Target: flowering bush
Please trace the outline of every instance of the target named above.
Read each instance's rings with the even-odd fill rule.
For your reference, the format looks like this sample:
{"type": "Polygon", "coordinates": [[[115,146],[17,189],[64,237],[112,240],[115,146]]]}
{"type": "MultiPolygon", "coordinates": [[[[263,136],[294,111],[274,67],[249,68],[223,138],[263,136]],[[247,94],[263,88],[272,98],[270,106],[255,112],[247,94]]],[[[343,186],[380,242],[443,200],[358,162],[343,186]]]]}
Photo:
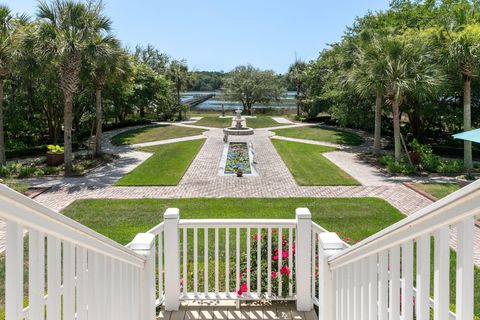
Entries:
{"type": "MultiPolygon", "coordinates": [[[[241,261],[240,287],[237,293],[240,296],[249,291],[256,293],[257,289],[257,247],[258,241],[260,241],[261,259],[261,270],[260,279],[261,291],[264,295],[267,293],[269,277],[271,282],[271,291],[272,295],[278,295],[280,282],[282,287],[281,296],[286,297],[289,293],[289,286],[291,283],[294,289],[295,283],[294,272],[289,267],[289,257],[290,251],[288,237],[288,231],[283,233],[281,243],[278,240],[278,231],[274,229],[272,232],[271,250],[272,256],[268,262],[268,235],[265,230],[260,234],[254,234],[252,238],[250,251],[251,255],[250,260],[250,267],[251,289],[247,285],[247,259],[246,254],[243,255],[241,261]],[[282,259],[280,269],[278,263],[280,256],[280,246],[282,259]],[[267,277],[268,269],[268,263],[271,268],[271,272],[267,277]]],[[[295,243],[292,243],[292,267],[295,263],[295,243]]]]}

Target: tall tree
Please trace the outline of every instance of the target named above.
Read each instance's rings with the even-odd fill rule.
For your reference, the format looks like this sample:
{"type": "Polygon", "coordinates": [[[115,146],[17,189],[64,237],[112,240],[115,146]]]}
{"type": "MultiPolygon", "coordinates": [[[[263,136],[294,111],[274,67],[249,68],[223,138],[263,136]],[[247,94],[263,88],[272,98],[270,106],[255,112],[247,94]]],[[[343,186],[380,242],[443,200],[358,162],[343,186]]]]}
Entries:
{"type": "Polygon", "coordinates": [[[4,84],[5,78],[10,71],[12,62],[13,48],[13,18],[9,8],[2,5],[0,8],[0,165],[5,165],[6,163],[5,151],[4,116],[3,106],[4,92],[4,84]]]}
{"type": "Polygon", "coordinates": [[[384,72],[385,68],[382,49],[382,46],[378,44],[379,40],[375,37],[364,39],[355,52],[355,63],[346,72],[344,83],[350,86],[363,98],[368,99],[375,96],[375,114],[374,137],[374,146],[373,151],[376,155],[380,154],[381,148],[381,127],[382,105],[385,89],[385,85],[384,72]]]}
{"type": "Polygon", "coordinates": [[[183,119],[182,118],[182,105],[180,93],[189,86],[191,78],[188,70],[188,66],[185,60],[172,60],[169,65],[166,73],[167,77],[172,83],[174,87],[174,91],[176,95],[176,106],[179,116],[179,120],[183,119]]]}
{"type": "Polygon", "coordinates": [[[168,68],[168,65],[171,59],[167,54],[161,52],[150,44],[149,43],[146,47],[138,46],[135,47],[135,51],[134,55],[136,59],[145,64],[149,66],[155,71],[162,75],[165,74],[168,68]]]}
{"type": "Polygon", "coordinates": [[[73,103],[74,96],[78,89],[80,81],[79,75],[86,48],[93,42],[98,35],[109,31],[111,26],[110,20],[102,14],[103,6],[101,2],[92,2],[84,3],[71,0],[56,0],[49,4],[43,1],[39,3],[38,9],[39,27],[39,48],[43,52],[59,63],[60,85],[63,92],[64,100],[64,139],[65,161],[65,174],[69,176],[72,172],[72,137],[73,103]]]}
{"type": "MultiPolygon", "coordinates": [[[[448,56],[451,62],[462,76],[463,84],[463,127],[464,131],[468,131],[472,129],[471,112],[471,84],[478,68],[478,62],[480,59],[480,24],[475,24],[463,25],[456,31],[446,33],[449,40],[448,45],[448,56]]],[[[464,165],[465,169],[473,169],[472,146],[471,141],[464,141],[464,165]]]]}
{"type": "Polygon", "coordinates": [[[297,116],[301,116],[301,103],[300,101],[302,97],[301,98],[303,80],[304,76],[303,74],[306,68],[306,63],[300,59],[296,59],[294,63],[290,65],[287,75],[287,80],[294,85],[296,89],[297,111],[297,116]]]}
{"type": "Polygon", "coordinates": [[[395,157],[397,161],[401,161],[400,107],[410,93],[417,95],[426,94],[435,90],[443,81],[443,77],[439,67],[434,63],[428,47],[425,43],[413,39],[394,37],[387,37],[382,39],[375,44],[378,48],[377,50],[382,53],[381,57],[384,68],[382,77],[385,81],[385,89],[387,100],[392,109],[394,133],[395,157]]]}
{"type": "Polygon", "coordinates": [[[225,80],[224,85],[225,96],[229,99],[236,101],[240,101],[242,103],[245,115],[246,114],[252,115],[252,109],[255,103],[265,103],[267,104],[273,101],[277,101],[286,93],[286,89],[280,80],[272,70],[260,70],[250,65],[238,66],[228,74],[225,80]]]}
{"type": "Polygon", "coordinates": [[[111,79],[113,74],[122,72],[120,60],[125,55],[120,46],[120,42],[115,38],[109,35],[98,34],[96,38],[90,46],[88,46],[87,59],[90,62],[88,67],[90,70],[95,90],[95,103],[96,107],[95,126],[95,132],[94,155],[98,157],[102,154],[102,147],[101,143],[103,118],[102,97],[102,92],[110,76],[111,79]]]}

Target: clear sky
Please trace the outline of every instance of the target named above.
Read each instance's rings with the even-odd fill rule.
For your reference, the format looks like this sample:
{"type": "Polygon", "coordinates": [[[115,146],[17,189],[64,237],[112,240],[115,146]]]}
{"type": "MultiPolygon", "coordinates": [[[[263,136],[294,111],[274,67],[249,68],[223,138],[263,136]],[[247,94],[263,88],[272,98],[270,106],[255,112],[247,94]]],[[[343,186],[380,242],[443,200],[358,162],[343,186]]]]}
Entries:
{"type": "MultiPolygon", "coordinates": [[[[384,10],[388,7],[389,0],[211,0],[106,0],[106,13],[113,21],[114,32],[127,46],[133,47],[137,44],[152,44],[160,50],[176,58],[183,58],[187,60],[190,68],[194,70],[221,70],[228,71],[237,65],[250,63],[256,67],[274,70],[281,73],[285,72],[296,56],[304,60],[314,59],[327,44],[339,41],[346,26],[352,24],[356,16],[360,16],[370,11],[384,10]]],[[[36,0],[6,0],[6,4],[15,12],[25,12],[33,15],[36,10],[36,0]]]]}

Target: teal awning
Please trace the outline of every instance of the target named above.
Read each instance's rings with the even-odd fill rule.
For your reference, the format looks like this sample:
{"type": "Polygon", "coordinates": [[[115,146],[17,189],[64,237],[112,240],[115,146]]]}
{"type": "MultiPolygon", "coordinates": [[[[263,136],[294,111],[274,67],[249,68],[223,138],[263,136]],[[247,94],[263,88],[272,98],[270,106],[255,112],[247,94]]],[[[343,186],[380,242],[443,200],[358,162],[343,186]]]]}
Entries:
{"type": "Polygon", "coordinates": [[[465,140],[474,142],[479,143],[480,143],[480,129],[475,129],[477,130],[472,130],[465,132],[453,135],[454,138],[457,139],[465,140]]]}

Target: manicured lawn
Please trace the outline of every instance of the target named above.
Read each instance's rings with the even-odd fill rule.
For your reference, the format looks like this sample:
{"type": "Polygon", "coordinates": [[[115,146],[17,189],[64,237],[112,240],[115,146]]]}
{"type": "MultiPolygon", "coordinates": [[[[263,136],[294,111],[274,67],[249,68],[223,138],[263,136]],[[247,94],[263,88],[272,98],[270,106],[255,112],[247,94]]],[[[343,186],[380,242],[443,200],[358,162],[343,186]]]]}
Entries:
{"type": "Polygon", "coordinates": [[[220,119],[218,115],[215,115],[211,116],[206,116],[194,123],[194,125],[203,126],[209,127],[220,128],[230,127],[232,123],[232,119],[230,118],[221,118],[220,119]]]}
{"type": "Polygon", "coordinates": [[[360,185],[360,183],[323,156],[321,153],[335,150],[335,148],[274,139],[271,139],[273,144],[299,185],[308,186],[318,186],[322,185],[326,186],[341,185],[360,185]]]}
{"type": "Polygon", "coordinates": [[[180,218],[208,218],[212,219],[235,218],[295,218],[295,208],[306,207],[311,210],[314,221],[329,230],[338,232],[342,237],[349,237],[353,241],[360,240],[404,218],[403,214],[383,200],[375,198],[330,199],[320,198],[292,198],[258,199],[253,198],[241,199],[233,198],[213,199],[197,198],[195,199],[124,199],[120,200],[100,199],[89,199],[76,201],[63,210],[64,214],[109,237],[123,244],[130,242],[136,233],[144,232],[163,221],[163,214],[167,208],[172,207],[180,208],[180,218]]]}
{"type": "Polygon", "coordinates": [[[161,125],[159,126],[147,127],[131,130],[121,133],[117,135],[112,138],[112,143],[118,145],[124,145],[155,141],[184,137],[198,135],[206,130],[201,129],[185,127],[174,126],[166,125],[161,125]]]}
{"type": "Polygon", "coordinates": [[[257,114],[257,118],[247,118],[246,121],[247,126],[253,128],[264,128],[282,126],[287,125],[285,124],[281,124],[272,119],[272,117],[268,116],[258,116],[257,114]]]}
{"type": "Polygon", "coordinates": [[[125,176],[116,183],[117,186],[172,186],[177,185],[195,157],[203,145],[206,140],[203,139],[189,141],[148,147],[138,149],[142,151],[154,153],[152,156],[131,172],[125,176]]]}
{"type": "Polygon", "coordinates": [[[350,145],[359,145],[363,143],[363,139],[359,136],[352,133],[339,130],[326,129],[316,126],[310,126],[308,127],[290,128],[274,130],[277,135],[301,139],[329,142],[332,143],[350,145]]]}
{"type": "Polygon", "coordinates": [[[435,198],[440,199],[460,189],[459,185],[454,183],[416,183],[413,185],[419,189],[428,193],[435,197],[435,198]]]}

